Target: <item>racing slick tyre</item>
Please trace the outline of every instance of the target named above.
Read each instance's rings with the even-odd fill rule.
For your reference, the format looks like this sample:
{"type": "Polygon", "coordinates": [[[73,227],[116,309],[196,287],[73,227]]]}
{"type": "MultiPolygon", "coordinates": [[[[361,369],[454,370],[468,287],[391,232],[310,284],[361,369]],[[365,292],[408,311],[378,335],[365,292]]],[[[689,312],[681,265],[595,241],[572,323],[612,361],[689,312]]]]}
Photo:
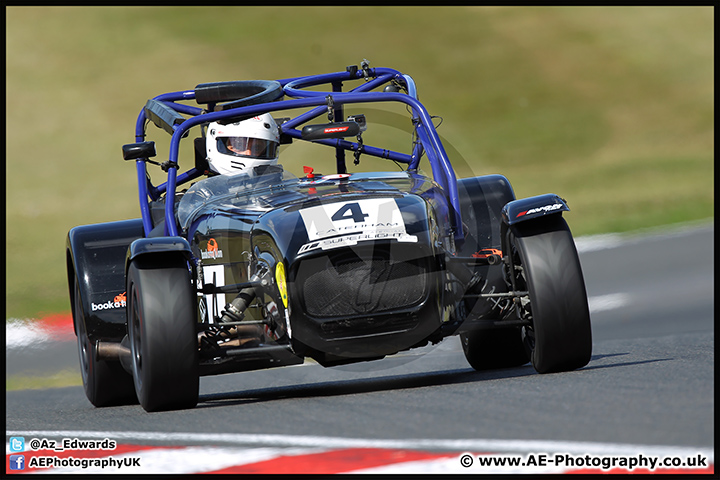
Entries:
{"type": "Polygon", "coordinates": [[[522,337],[517,328],[509,328],[506,329],[478,330],[460,334],[461,343],[466,359],[473,368],[479,371],[492,369],[516,367],[528,363],[529,359],[522,337]]]}
{"type": "Polygon", "coordinates": [[[584,366],[590,361],[592,346],[590,317],[584,280],[578,256],[571,233],[564,219],[559,215],[553,215],[532,221],[519,223],[510,228],[509,237],[513,268],[516,273],[516,289],[528,288],[530,303],[524,307],[531,315],[532,327],[523,327],[523,338],[533,366],[540,373],[570,371],[584,366]]]}
{"type": "Polygon", "coordinates": [[[183,258],[174,256],[158,259],[137,259],[132,261],[129,267],[127,277],[128,307],[128,335],[130,339],[135,390],[141,405],[148,412],[154,411],[191,408],[197,404],[199,391],[198,354],[196,327],[196,292],[191,283],[187,263],[183,258]]]}
{"type": "Polygon", "coordinates": [[[132,377],[124,370],[119,362],[113,362],[97,360],[95,343],[88,338],[85,322],[85,316],[80,295],[80,289],[76,279],[74,288],[73,305],[74,320],[77,336],[81,375],[86,396],[95,407],[137,403],[132,377]]]}

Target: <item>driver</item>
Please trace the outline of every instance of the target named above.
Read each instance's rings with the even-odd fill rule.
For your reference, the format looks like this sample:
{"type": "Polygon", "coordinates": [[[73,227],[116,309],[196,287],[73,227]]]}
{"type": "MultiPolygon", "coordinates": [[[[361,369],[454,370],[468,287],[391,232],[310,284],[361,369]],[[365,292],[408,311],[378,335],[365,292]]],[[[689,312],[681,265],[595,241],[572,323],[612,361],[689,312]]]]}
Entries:
{"type": "MultiPolygon", "coordinates": [[[[194,201],[203,201],[212,197],[218,192],[228,192],[231,185],[239,186],[243,180],[234,176],[247,173],[246,178],[260,176],[267,172],[270,166],[277,165],[280,134],[278,126],[270,114],[267,113],[238,122],[225,125],[214,122],[208,125],[206,140],[206,151],[208,164],[211,170],[221,175],[206,179],[194,185],[180,203],[178,214],[182,223],[190,216],[185,212],[195,207],[194,201]]],[[[242,291],[237,296],[222,312],[222,321],[241,321],[243,312],[252,299],[248,301],[246,292],[242,291]]],[[[238,337],[237,327],[223,333],[225,337],[238,337]]],[[[252,340],[256,342],[261,342],[262,331],[259,327],[252,340]]],[[[278,310],[273,302],[269,302],[267,311],[278,310]]]]}
{"type": "Polygon", "coordinates": [[[267,174],[282,172],[282,168],[278,163],[278,152],[280,133],[278,125],[268,112],[242,121],[225,125],[215,122],[208,124],[206,139],[206,159],[212,172],[211,176],[194,183],[181,199],[177,210],[179,223],[185,229],[193,212],[207,202],[232,190],[238,191],[258,185],[259,177],[272,181],[276,179],[276,175],[267,174]]]}
{"type": "Polygon", "coordinates": [[[214,122],[209,124],[206,139],[206,150],[208,162],[211,170],[222,175],[236,175],[242,173],[253,175],[255,167],[266,165],[276,165],[278,160],[278,149],[280,137],[279,129],[275,121],[269,113],[235,123],[224,125],[214,122]]]}

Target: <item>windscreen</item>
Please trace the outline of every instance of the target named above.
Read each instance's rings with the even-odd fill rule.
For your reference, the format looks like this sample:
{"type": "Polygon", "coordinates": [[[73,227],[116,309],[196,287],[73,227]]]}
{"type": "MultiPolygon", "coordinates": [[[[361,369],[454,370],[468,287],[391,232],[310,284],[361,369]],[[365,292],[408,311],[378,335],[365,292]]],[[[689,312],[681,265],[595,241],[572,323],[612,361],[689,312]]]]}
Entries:
{"type": "Polygon", "coordinates": [[[217,175],[195,182],[182,197],[179,202],[177,210],[178,218],[181,228],[186,229],[193,220],[210,209],[218,209],[224,206],[230,208],[242,208],[258,210],[269,208],[257,199],[264,192],[270,191],[271,187],[288,187],[298,182],[298,178],[288,172],[282,170],[281,166],[275,166],[270,173],[259,175],[242,174],[236,175],[217,175]]]}

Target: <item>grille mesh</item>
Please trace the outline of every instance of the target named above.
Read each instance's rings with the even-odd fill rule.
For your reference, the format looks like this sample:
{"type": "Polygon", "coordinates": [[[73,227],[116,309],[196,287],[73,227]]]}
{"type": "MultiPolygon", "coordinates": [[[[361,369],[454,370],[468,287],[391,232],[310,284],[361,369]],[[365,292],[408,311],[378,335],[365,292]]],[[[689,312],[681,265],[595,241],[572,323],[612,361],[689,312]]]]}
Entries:
{"type": "Polygon", "coordinates": [[[418,303],[424,298],[427,287],[427,279],[425,263],[417,260],[403,261],[394,261],[388,258],[375,257],[366,261],[352,254],[344,258],[324,256],[306,260],[301,263],[298,276],[302,284],[302,293],[306,310],[309,315],[316,317],[328,317],[354,315],[364,315],[408,307],[418,303]]]}

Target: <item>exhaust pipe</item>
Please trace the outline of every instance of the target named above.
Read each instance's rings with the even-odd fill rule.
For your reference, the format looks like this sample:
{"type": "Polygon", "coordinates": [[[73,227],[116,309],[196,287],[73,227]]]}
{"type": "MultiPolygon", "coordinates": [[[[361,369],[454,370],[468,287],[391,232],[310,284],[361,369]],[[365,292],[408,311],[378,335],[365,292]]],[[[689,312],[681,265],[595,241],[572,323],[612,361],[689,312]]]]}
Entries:
{"type": "Polygon", "coordinates": [[[131,352],[129,348],[120,343],[101,341],[96,341],[96,361],[120,361],[123,357],[127,357],[128,361],[131,357],[131,352]]]}
{"type": "Polygon", "coordinates": [[[96,342],[96,361],[119,361],[121,365],[127,372],[132,373],[132,355],[129,346],[129,340],[127,334],[120,343],[113,342],[99,341],[96,342]]]}

